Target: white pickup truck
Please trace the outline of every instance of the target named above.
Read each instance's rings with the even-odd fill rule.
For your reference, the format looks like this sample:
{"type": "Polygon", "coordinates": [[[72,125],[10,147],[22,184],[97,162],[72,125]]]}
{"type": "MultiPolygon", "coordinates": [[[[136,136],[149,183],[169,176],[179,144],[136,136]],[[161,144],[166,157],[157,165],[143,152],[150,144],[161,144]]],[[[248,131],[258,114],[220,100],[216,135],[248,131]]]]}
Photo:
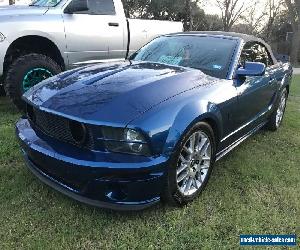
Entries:
{"type": "Polygon", "coordinates": [[[184,29],[182,23],[165,21],[130,19],[126,18],[121,0],[35,0],[28,6],[10,6],[0,7],[0,74],[6,93],[18,108],[23,109],[23,103],[21,99],[22,94],[40,81],[65,70],[82,65],[115,59],[123,59],[157,36],[168,33],[180,32],[184,29]]]}

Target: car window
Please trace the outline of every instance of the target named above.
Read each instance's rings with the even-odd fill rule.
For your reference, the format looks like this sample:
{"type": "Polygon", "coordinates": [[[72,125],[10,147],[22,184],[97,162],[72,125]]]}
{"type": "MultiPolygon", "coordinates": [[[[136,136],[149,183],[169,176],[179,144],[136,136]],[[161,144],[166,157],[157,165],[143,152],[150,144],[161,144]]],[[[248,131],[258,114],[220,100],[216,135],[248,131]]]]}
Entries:
{"type": "Polygon", "coordinates": [[[198,69],[209,75],[216,77],[225,79],[227,75],[234,52],[237,45],[237,40],[217,37],[197,36],[187,36],[163,36],[154,40],[145,46],[131,57],[132,60],[154,62],[187,67],[198,69]]]}
{"type": "Polygon", "coordinates": [[[53,7],[60,3],[62,1],[60,0],[35,0],[31,1],[30,7],[31,6],[47,7],[53,7]]]}
{"type": "Polygon", "coordinates": [[[82,14],[99,15],[114,15],[116,14],[113,0],[88,0],[88,11],[75,12],[78,14],[82,14]]]}
{"type": "Polygon", "coordinates": [[[269,54],[268,50],[263,44],[255,42],[249,42],[247,43],[246,43],[242,51],[240,59],[240,64],[242,67],[245,63],[246,62],[260,62],[265,64],[267,68],[269,66],[270,66],[274,64],[270,54],[269,54]]]}

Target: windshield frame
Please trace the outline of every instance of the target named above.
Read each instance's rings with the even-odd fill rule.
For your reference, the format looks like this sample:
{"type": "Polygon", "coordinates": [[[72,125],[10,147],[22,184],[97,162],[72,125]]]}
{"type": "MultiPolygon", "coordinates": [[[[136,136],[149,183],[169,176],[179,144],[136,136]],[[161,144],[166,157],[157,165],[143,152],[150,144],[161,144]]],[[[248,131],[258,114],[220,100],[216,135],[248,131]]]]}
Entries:
{"type": "MultiPolygon", "coordinates": [[[[220,39],[224,39],[234,41],[234,45],[233,47],[231,56],[228,59],[229,63],[225,66],[227,66],[225,73],[225,76],[221,78],[216,76],[212,76],[219,79],[223,79],[232,80],[233,78],[233,73],[232,73],[236,63],[236,59],[239,57],[239,53],[241,45],[243,42],[242,38],[220,35],[200,34],[186,34],[182,33],[180,34],[176,34],[162,35],[152,40],[133,53],[133,54],[127,59],[131,61],[142,62],[151,62],[149,61],[136,60],[134,59],[137,55],[143,48],[147,46],[155,40],[164,37],[192,37],[199,38],[204,37],[220,39]]],[[[190,68],[188,69],[198,70],[202,72],[204,72],[200,69],[186,66],[180,66],[180,65],[176,67],[190,68]]],[[[175,65],[171,65],[175,67],[177,66],[175,65]]],[[[161,62],[156,62],[159,63],[161,62]]],[[[172,64],[167,64],[170,65],[172,64]]]]}

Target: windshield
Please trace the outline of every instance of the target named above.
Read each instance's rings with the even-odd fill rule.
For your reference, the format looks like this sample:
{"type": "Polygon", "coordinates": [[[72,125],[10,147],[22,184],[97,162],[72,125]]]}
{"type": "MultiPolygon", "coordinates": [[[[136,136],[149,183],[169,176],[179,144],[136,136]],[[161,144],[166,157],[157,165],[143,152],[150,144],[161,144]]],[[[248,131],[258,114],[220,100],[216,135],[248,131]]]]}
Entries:
{"type": "Polygon", "coordinates": [[[61,2],[61,0],[33,0],[31,4],[29,5],[32,6],[47,7],[53,7],[57,5],[57,4],[61,2]]]}
{"type": "Polygon", "coordinates": [[[162,36],[154,40],[132,55],[131,59],[135,61],[147,61],[182,66],[198,69],[211,76],[226,79],[232,57],[237,44],[236,40],[214,37],[185,35],[187,36],[162,36]]]}

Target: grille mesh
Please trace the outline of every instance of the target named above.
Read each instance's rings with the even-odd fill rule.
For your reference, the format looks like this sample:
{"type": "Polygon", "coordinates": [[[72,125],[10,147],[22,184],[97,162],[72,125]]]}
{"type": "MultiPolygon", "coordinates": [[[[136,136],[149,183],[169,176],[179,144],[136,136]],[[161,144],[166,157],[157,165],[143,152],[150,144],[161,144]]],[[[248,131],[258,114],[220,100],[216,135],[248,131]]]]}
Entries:
{"type": "MultiPolygon", "coordinates": [[[[33,108],[34,118],[35,116],[34,122],[32,119],[30,120],[34,127],[39,130],[43,133],[57,140],[73,144],[78,146],[77,142],[73,139],[69,126],[69,119],[56,115],[39,110],[35,108],[33,108]]],[[[79,146],[89,149],[93,149],[94,147],[93,139],[91,135],[92,134],[88,127],[87,128],[87,137],[85,143],[79,146]]]]}

